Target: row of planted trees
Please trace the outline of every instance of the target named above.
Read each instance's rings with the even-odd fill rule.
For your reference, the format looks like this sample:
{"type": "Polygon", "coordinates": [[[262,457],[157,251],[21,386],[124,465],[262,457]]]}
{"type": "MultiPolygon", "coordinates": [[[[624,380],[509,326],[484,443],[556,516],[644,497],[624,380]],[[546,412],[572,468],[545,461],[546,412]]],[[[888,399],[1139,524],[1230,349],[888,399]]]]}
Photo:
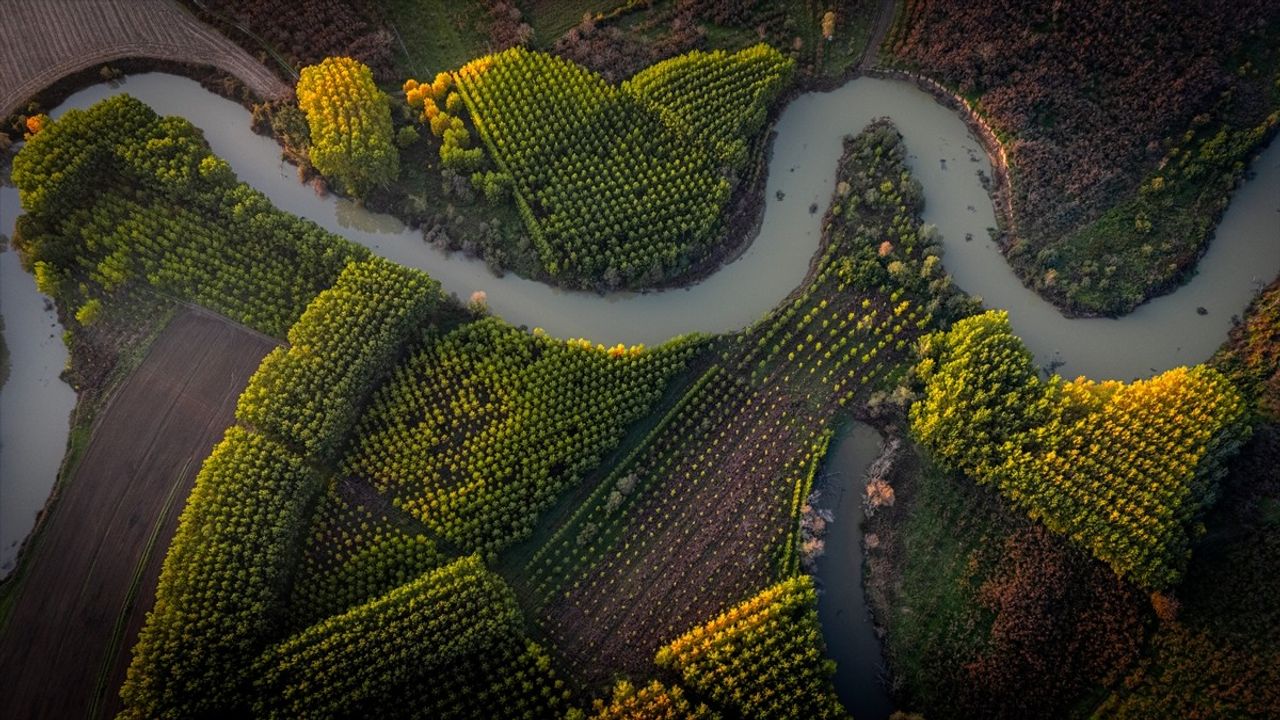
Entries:
{"type": "Polygon", "coordinates": [[[1005,313],[993,311],[962,321],[931,344],[918,370],[926,382],[924,396],[911,410],[913,433],[948,466],[999,489],[1010,500],[1049,528],[1078,542],[1121,575],[1149,588],[1164,589],[1176,583],[1187,563],[1197,521],[1215,498],[1224,463],[1248,436],[1246,407],[1237,390],[1220,373],[1206,366],[1176,368],[1148,380],[1126,383],[1039,378],[1029,352],[1012,332],[1005,313]]]}
{"type": "Polygon", "coordinates": [[[277,211],[263,195],[237,180],[225,162],[213,156],[197,130],[183,119],[158,117],[149,107],[125,94],[99,102],[87,110],[72,110],[31,138],[14,159],[13,175],[25,212],[18,224],[17,241],[42,290],[73,307],[107,297],[130,284],[205,306],[272,335],[282,337],[314,297],[332,284],[348,262],[368,257],[368,250],[328,233],[312,223],[277,211]]]}
{"type": "Polygon", "coordinates": [[[741,716],[767,720],[789,718],[848,718],[831,685],[835,667],[825,656],[817,614],[816,593],[811,576],[799,575],[770,587],[670,642],[657,653],[657,665],[677,672],[685,684],[719,705],[736,711],[741,716]]]}
{"type": "MultiPolygon", "coordinates": [[[[893,127],[879,122],[848,144],[832,209],[824,223],[824,248],[806,285],[766,318],[725,342],[720,359],[687,390],[682,398],[529,560],[527,580],[553,637],[575,669],[589,674],[595,665],[636,669],[644,662],[634,656],[724,608],[724,600],[797,573],[799,516],[828,443],[830,423],[845,411],[865,412],[903,378],[914,359],[918,339],[946,317],[967,307],[962,303],[932,304],[931,289],[941,287],[945,298],[951,285],[940,271],[929,231],[921,225],[919,189],[905,172],[906,154],[893,127]]],[[[752,693],[750,717],[779,697],[752,693]]]]}
{"type": "Polygon", "coordinates": [[[276,348],[263,361],[236,405],[237,420],[274,436],[316,462],[329,462],[337,457],[367,395],[393,367],[403,345],[443,302],[438,283],[422,272],[377,258],[350,264],[339,277],[334,287],[317,296],[288,334],[289,348],[276,348]]]}
{"type": "Polygon", "coordinates": [[[354,482],[331,480],[312,517],[310,532],[290,597],[288,614],[291,628],[300,629],[364,603],[414,579],[425,572],[448,562],[451,558],[432,540],[397,521],[389,511],[359,497],[354,482]]]}
{"type": "Polygon", "coordinates": [[[180,522],[157,587],[157,602],[140,636],[122,695],[128,717],[191,717],[243,713],[254,702],[248,672],[250,658],[288,629],[285,608],[315,498],[322,492],[321,468],[344,439],[364,398],[385,372],[409,333],[440,300],[436,285],[424,275],[379,259],[349,264],[334,286],[317,296],[289,333],[290,347],[273,351],[250,380],[236,411],[243,426],[233,427],[202,468],[180,522]]]}
{"type": "Polygon", "coordinates": [[[538,515],[566,488],[576,485],[618,442],[626,428],[647,411],[700,344],[695,338],[679,338],[653,350],[613,348],[556,340],[539,333],[525,333],[495,319],[483,319],[430,339],[396,368],[392,378],[376,394],[356,430],[353,446],[344,463],[345,473],[365,479],[458,548],[491,554],[530,534],[538,515]]]}
{"type": "Polygon", "coordinates": [[[441,718],[551,718],[563,711],[569,693],[551,669],[550,659],[540,647],[524,638],[514,594],[502,579],[486,569],[478,557],[468,556],[429,572],[366,603],[323,620],[269,648],[254,664],[258,696],[255,715],[274,718],[374,716],[407,716],[441,718]]]}
{"type": "Polygon", "coordinates": [[[791,63],[769,47],[759,46],[737,53],[694,53],[653,67],[633,85],[612,86],[599,76],[567,60],[517,47],[475,60],[454,73],[441,73],[430,83],[409,80],[404,87],[407,100],[440,139],[442,166],[471,176],[474,184],[493,200],[503,198],[514,188],[515,202],[531,234],[542,268],[560,281],[579,286],[654,284],[687,268],[707,252],[720,228],[718,218],[732,187],[724,172],[742,169],[769,106],[790,77],[791,63]]]}

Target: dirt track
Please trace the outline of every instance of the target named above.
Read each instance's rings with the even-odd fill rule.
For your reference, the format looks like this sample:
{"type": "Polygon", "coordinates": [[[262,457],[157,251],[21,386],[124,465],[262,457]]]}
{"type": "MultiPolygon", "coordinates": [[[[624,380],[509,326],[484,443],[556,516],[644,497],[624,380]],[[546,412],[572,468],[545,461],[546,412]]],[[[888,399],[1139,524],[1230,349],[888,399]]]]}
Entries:
{"type": "Polygon", "coordinates": [[[124,382],[101,415],[88,446],[31,553],[29,574],[23,579],[11,618],[0,634],[0,718],[84,718],[101,692],[98,716],[108,716],[119,709],[116,697],[139,629],[154,600],[154,589],[166,550],[200,464],[232,422],[235,401],[263,356],[275,345],[273,340],[206,313],[189,310],[177,316],[158,338],[140,368],[124,382]]]}
{"type": "Polygon", "coordinates": [[[146,58],[213,66],[237,77],[263,99],[287,94],[288,86],[243,49],[169,0],[43,0],[28,2],[2,0],[0,30],[0,117],[6,116],[37,91],[74,72],[124,58],[146,58]]]}

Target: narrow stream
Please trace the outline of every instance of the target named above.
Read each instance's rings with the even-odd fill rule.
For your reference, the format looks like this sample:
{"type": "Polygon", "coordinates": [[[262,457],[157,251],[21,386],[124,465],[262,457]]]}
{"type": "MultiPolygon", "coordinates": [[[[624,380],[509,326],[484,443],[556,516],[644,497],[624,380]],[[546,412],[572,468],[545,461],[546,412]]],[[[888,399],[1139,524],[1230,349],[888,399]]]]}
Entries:
{"type": "MultiPolygon", "coordinates": [[[[987,158],[958,115],[914,86],[897,81],[860,77],[831,92],[807,94],[793,100],[779,117],[769,168],[761,233],[739,258],[690,288],[651,293],[596,294],[565,291],[511,275],[496,279],[482,262],[440,252],[392,217],[368,212],[339,197],[321,197],[297,181],[295,168],[282,162],[275,141],[252,133],[246,110],[182,77],[150,72],[130,77],[122,87],[97,85],[73,94],[52,115],[127,91],[165,115],[183,115],[203,130],[214,152],[228,161],[240,178],[265,193],[277,207],[312,220],[399,263],[425,270],[460,297],[485,290],[491,311],[514,324],[541,327],[557,337],[585,337],[597,342],[656,343],[685,332],[734,332],[761,317],[802,281],[818,243],[821,212],[810,213],[811,204],[825,209],[832,192],[842,139],[881,115],[894,119],[905,139],[913,172],[925,188],[925,220],[939,227],[946,251],[944,263],[961,287],[1010,312],[1014,327],[1041,363],[1062,361],[1060,373],[1126,380],[1205,360],[1226,336],[1233,315],[1241,313],[1256,290],[1280,271],[1280,143],[1276,143],[1252,165],[1257,175],[1238,190],[1192,282],[1118,320],[1070,320],[1023,286],[987,236],[995,215],[977,172],[991,173],[987,158]]],[[[75,397],[56,377],[66,360],[59,329],[12,252],[0,254],[0,308],[13,361],[12,377],[0,392],[0,575],[12,564],[12,555],[48,495],[66,446],[67,418],[75,397]]],[[[865,431],[857,429],[837,447],[833,464],[852,485],[845,487],[819,576],[828,591],[819,608],[832,654],[840,664],[841,693],[860,720],[885,714],[873,682],[880,665],[878,647],[868,640],[861,586],[859,526],[861,463],[875,455],[865,431]]],[[[0,187],[0,228],[9,231],[17,208],[16,190],[0,187]]]]}
{"type": "Polygon", "coordinates": [[[863,557],[862,521],[865,474],[881,450],[882,438],[875,429],[863,423],[855,423],[835,440],[823,465],[817,506],[832,512],[832,520],[826,528],[824,553],[817,559],[815,573],[819,581],[818,613],[826,641],[828,656],[836,662],[835,684],[838,696],[855,720],[886,720],[894,709],[886,689],[880,681],[883,671],[880,646],[864,596],[862,565],[863,557]]]}

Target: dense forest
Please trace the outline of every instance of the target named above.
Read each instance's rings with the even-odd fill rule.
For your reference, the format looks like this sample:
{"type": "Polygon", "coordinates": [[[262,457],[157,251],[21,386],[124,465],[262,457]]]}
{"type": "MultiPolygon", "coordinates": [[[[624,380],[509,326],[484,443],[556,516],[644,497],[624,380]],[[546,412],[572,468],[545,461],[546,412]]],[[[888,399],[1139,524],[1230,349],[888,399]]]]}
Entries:
{"type": "Polygon", "coordinates": [[[1079,3],[995,1],[909,0],[887,44],[890,61],[937,79],[966,99],[993,125],[1007,151],[1012,181],[1013,216],[1007,230],[1007,255],[1026,282],[1065,308],[1083,313],[1125,313],[1153,294],[1169,290],[1197,260],[1230,193],[1255,149],[1280,126],[1280,7],[1265,0],[1239,0],[1138,3],[1093,0],[1079,3]]]}

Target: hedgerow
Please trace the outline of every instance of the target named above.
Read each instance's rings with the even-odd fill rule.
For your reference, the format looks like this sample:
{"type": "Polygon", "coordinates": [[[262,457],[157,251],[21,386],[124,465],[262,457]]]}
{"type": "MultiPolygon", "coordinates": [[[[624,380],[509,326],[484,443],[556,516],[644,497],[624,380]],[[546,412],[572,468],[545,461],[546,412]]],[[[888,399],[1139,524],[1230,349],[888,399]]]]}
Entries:
{"type": "Polygon", "coordinates": [[[408,337],[442,301],[438,283],[423,273],[377,258],[348,265],[331,289],[319,294],[288,333],[290,347],[274,349],[262,362],[237,403],[236,418],[297,448],[307,457],[321,463],[336,457],[367,395],[393,365],[408,337]]]}
{"type": "Polygon", "coordinates": [[[283,612],[302,530],[320,484],[316,475],[299,457],[271,439],[233,426],[202,466],[163,565],[154,605],[140,634],[121,694],[125,706],[123,718],[191,718],[243,713],[248,707],[251,660],[283,629],[283,612]]]}

